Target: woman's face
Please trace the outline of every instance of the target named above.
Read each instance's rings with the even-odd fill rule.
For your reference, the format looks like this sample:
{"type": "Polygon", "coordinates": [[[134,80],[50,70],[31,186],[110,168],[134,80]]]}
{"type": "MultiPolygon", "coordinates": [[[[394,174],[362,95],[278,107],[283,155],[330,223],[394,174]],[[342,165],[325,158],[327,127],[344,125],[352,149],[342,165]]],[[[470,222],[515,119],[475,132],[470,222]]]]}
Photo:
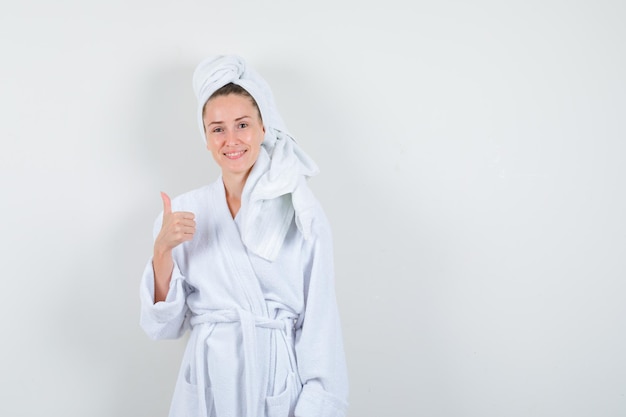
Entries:
{"type": "Polygon", "coordinates": [[[221,169],[224,176],[242,175],[247,176],[258,157],[265,130],[256,107],[248,97],[235,94],[211,98],[207,103],[204,110],[203,120],[207,142],[207,149],[212,153],[213,157],[221,169]]]}

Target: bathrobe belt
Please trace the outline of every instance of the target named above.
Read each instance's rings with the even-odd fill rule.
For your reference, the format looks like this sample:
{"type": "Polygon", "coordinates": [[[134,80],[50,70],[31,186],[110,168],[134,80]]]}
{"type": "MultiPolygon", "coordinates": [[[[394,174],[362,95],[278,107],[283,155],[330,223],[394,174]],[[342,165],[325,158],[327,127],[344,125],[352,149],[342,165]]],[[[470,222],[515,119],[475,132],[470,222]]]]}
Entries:
{"type": "MultiPolygon", "coordinates": [[[[263,405],[258,377],[256,327],[280,330],[286,344],[288,336],[289,338],[296,318],[292,316],[279,319],[272,319],[267,317],[257,316],[250,312],[242,309],[233,309],[231,310],[222,310],[209,312],[192,316],[190,320],[191,325],[226,323],[240,323],[242,334],[242,340],[244,359],[245,392],[246,410],[245,417],[254,417],[265,414],[261,408],[263,405]]],[[[211,404],[206,404],[206,396],[203,391],[207,385],[205,378],[206,361],[201,346],[196,346],[196,363],[197,369],[196,373],[198,380],[199,396],[202,402],[201,409],[208,413],[211,404]]],[[[295,367],[295,359],[292,355],[292,350],[288,349],[292,367],[295,367]]],[[[199,338],[198,343],[204,343],[210,334],[203,338],[199,338]]]]}

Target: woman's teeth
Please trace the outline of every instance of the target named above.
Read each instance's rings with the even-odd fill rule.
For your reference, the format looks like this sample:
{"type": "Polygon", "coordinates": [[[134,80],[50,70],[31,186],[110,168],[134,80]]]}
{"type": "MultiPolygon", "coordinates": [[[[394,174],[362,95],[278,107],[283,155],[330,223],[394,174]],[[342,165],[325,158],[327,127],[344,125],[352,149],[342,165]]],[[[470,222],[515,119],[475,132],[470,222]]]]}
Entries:
{"type": "Polygon", "coordinates": [[[241,151],[225,153],[224,155],[229,158],[236,158],[242,155],[246,152],[243,150],[241,151]]]}

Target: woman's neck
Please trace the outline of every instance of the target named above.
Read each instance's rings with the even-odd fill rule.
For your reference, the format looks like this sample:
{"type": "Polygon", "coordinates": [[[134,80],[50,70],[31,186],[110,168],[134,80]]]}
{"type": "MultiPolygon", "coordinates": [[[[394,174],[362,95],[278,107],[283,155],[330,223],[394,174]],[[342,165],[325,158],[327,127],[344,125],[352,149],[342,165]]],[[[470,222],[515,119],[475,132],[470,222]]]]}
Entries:
{"type": "Polygon", "coordinates": [[[222,175],[222,179],[224,184],[226,199],[230,212],[233,218],[236,216],[241,206],[241,198],[244,186],[249,173],[237,175],[222,175]]]}

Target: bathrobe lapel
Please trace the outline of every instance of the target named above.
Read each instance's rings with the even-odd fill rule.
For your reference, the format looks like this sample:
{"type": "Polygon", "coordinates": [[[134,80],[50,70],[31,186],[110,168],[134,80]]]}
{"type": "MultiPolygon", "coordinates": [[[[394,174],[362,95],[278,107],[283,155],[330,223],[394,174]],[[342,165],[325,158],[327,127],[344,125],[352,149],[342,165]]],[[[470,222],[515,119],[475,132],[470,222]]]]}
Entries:
{"type": "MultiPolygon", "coordinates": [[[[217,239],[216,246],[220,251],[221,256],[218,262],[222,262],[226,273],[225,279],[236,281],[239,292],[236,301],[238,306],[235,310],[235,328],[240,327],[240,334],[236,337],[241,342],[234,351],[231,344],[230,353],[223,351],[218,337],[207,340],[209,348],[209,367],[210,379],[216,381],[232,378],[232,370],[217,362],[211,363],[211,346],[217,347],[222,352],[218,357],[224,358],[234,355],[241,360],[237,361],[234,356],[232,365],[242,364],[239,372],[244,378],[238,380],[239,392],[216,392],[214,403],[217,415],[229,415],[234,414],[250,417],[263,415],[267,382],[267,364],[258,359],[269,357],[271,332],[266,329],[258,330],[257,323],[260,318],[268,318],[268,310],[258,278],[253,268],[248,252],[241,239],[240,234],[227,206],[223,183],[221,179],[214,183],[214,189],[209,194],[209,216],[215,215],[218,220],[213,224],[216,230],[213,236],[217,239]]],[[[219,390],[219,386],[213,388],[219,390]]]]}
{"type": "Polygon", "coordinates": [[[214,183],[215,192],[210,193],[210,210],[215,212],[218,218],[223,221],[216,222],[216,235],[218,240],[217,245],[223,250],[225,266],[231,274],[231,278],[236,280],[240,284],[241,294],[241,308],[257,316],[267,317],[268,312],[261,287],[249,257],[249,254],[242,241],[238,228],[228,209],[223,183],[220,176],[220,180],[214,183]]]}

